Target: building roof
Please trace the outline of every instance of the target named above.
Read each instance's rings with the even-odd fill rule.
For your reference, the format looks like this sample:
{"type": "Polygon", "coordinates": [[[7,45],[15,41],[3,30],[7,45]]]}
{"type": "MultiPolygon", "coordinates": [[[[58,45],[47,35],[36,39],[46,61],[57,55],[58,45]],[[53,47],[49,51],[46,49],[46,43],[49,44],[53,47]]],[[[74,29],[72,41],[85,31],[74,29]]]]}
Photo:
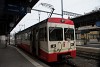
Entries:
{"type": "Polygon", "coordinates": [[[0,0],[0,35],[6,35],[10,33],[13,29],[19,22],[27,13],[27,8],[31,8],[30,9],[40,0],[0,0]]]}

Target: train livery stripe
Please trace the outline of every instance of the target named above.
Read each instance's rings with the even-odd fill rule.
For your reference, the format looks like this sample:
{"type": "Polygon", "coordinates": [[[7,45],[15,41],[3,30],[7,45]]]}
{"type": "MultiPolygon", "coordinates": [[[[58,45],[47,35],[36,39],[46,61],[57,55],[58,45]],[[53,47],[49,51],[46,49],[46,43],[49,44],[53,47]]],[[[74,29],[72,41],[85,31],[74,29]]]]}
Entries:
{"type": "Polygon", "coordinates": [[[74,25],[73,21],[72,21],[68,19],[64,19],[63,18],[64,22],[61,22],[62,19],[60,18],[50,18],[49,17],[48,22],[56,23],[60,23],[67,24],[74,25]]]}
{"type": "Polygon", "coordinates": [[[50,62],[54,61],[52,62],[57,61],[57,54],[55,53],[49,54],[44,51],[41,49],[40,50],[40,58],[45,60],[46,61],[50,62]]]}
{"type": "Polygon", "coordinates": [[[19,46],[28,52],[30,52],[30,46],[26,44],[20,44],[19,46]]]}
{"type": "Polygon", "coordinates": [[[46,51],[44,51],[40,49],[40,58],[46,60],[44,61],[53,62],[57,61],[57,55],[65,54],[70,53],[71,57],[75,58],[76,56],[76,50],[69,51],[58,53],[49,53],[51,54],[44,52],[46,51]]]}

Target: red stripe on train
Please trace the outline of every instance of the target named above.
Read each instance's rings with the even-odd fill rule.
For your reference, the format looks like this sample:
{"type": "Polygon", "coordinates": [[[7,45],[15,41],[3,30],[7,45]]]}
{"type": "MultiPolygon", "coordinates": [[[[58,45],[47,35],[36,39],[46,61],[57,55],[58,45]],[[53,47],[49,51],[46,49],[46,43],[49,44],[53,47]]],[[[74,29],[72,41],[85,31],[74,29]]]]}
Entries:
{"type": "Polygon", "coordinates": [[[42,50],[40,50],[40,58],[43,59],[48,62],[51,62],[54,61],[52,62],[57,61],[57,54],[55,53],[49,54],[42,50]]]}
{"type": "MultiPolygon", "coordinates": [[[[48,62],[54,62],[59,61],[57,59],[58,57],[56,56],[66,54],[68,53],[71,57],[75,58],[76,56],[76,50],[64,52],[58,53],[52,53],[50,54],[40,49],[39,52],[39,57],[44,60],[48,62]]],[[[19,44],[21,45],[17,45],[20,47],[30,53],[31,53],[30,50],[30,46],[26,44],[19,44]]]]}
{"type": "Polygon", "coordinates": [[[19,47],[20,47],[28,52],[30,52],[30,46],[26,44],[20,44],[19,47]]]}
{"type": "Polygon", "coordinates": [[[49,54],[42,50],[40,50],[40,58],[43,59],[48,62],[54,62],[58,61],[57,58],[58,55],[65,54],[69,53],[71,57],[75,58],[76,56],[76,50],[70,51],[59,53],[53,53],[49,54]]]}
{"type": "Polygon", "coordinates": [[[62,18],[50,18],[49,17],[48,22],[55,23],[60,23],[67,24],[74,25],[73,21],[72,21],[68,19],[64,19],[63,18],[64,22],[61,22],[62,18]]]}

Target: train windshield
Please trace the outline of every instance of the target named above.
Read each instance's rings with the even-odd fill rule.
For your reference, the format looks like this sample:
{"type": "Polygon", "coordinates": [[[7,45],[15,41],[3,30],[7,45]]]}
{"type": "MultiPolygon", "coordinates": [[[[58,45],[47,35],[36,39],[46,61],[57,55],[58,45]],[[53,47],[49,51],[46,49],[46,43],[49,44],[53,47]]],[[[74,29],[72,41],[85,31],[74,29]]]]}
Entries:
{"type": "Polygon", "coordinates": [[[74,29],[70,28],[64,28],[64,38],[66,41],[69,40],[74,40],[74,29]]]}
{"type": "Polygon", "coordinates": [[[59,27],[49,27],[49,40],[52,41],[62,41],[63,39],[63,28],[59,27]]]}

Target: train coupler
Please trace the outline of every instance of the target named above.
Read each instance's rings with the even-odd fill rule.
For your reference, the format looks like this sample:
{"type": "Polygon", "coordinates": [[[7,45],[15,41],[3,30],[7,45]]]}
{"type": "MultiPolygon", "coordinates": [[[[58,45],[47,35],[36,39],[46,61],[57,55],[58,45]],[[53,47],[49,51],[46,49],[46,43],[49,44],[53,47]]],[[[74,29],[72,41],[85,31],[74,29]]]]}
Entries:
{"type": "Polygon", "coordinates": [[[67,61],[65,60],[72,58],[70,55],[61,55],[60,57],[59,55],[60,61],[65,62],[67,61]]]}
{"type": "Polygon", "coordinates": [[[63,62],[64,62],[69,65],[73,67],[79,67],[71,60],[73,60],[71,56],[69,55],[64,55],[66,56],[62,56],[63,62]]]}

